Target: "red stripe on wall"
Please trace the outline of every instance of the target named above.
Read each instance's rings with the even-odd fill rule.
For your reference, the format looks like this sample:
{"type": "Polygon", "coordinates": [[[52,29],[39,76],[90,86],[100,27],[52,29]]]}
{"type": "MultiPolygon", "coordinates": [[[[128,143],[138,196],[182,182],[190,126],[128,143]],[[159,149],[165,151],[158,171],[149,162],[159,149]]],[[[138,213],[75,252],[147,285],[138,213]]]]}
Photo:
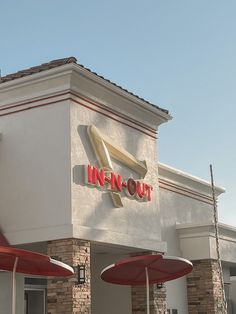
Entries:
{"type": "MultiPolygon", "coordinates": [[[[62,95],[66,95],[70,92],[68,91],[63,91],[65,92],[61,93],[51,96],[43,97],[36,100],[27,101],[23,103],[15,105],[10,105],[0,106],[0,111],[6,110],[8,109],[15,108],[26,105],[35,103],[39,101],[42,101],[50,99],[57,97],[64,96],[62,95]]],[[[45,105],[50,104],[52,103],[48,103],[45,105]]],[[[16,110],[15,112],[17,112],[16,110]]]]}
{"type": "Polygon", "coordinates": [[[141,132],[146,135],[155,139],[157,139],[157,137],[150,134],[142,130],[127,123],[110,116],[109,115],[98,110],[90,107],[90,106],[84,104],[71,98],[72,101],[91,110],[92,110],[105,116],[110,118],[111,119],[117,122],[122,123],[122,124],[137,130],[141,132]]]}
{"type": "Polygon", "coordinates": [[[213,201],[212,198],[202,194],[186,188],[170,183],[162,179],[159,179],[159,187],[161,188],[175,193],[181,195],[203,202],[210,205],[213,205],[213,201]]]}
{"type": "Polygon", "coordinates": [[[83,100],[86,101],[91,104],[99,108],[104,109],[109,112],[119,117],[124,118],[124,116],[127,121],[134,123],[151,132],[155,134],[156,134],[156,130],[150,127],[148,127],[141,123],[136,121],[137,120],[127,117],[127,116],[120,113],[113,109],[108,108],[106,105],[101,104],[97,102],[95,104],[95,102],[83,97],[83,96],[80,95],[73,92],[71,92],[71,94],[77,97],[78,97],[83,100]]]}
{"type": "MultiPolygon", "coordinates": [[[[113,120],[129,127],[143,133],[144,134],[155,139],[158,138],[155,136],[150,134],[145,131],[130,124],[120,120],[96,109],[82,103],[76,100],[71,97],[69,97],[59,100],[48,102],[41,104],[30,106],[23,108],[20,109],[20,107],[27,105],[33,104],[40,101],[48,100],[53,98],[62,96],[66,95],[70,93],[69,91],[65,91],[65,92],[52,96],[50,96],[42,98],[35,100],[28,101],[20,104],[14,105],[8,105],[0,108],[0,116],[4,116],[12,114],[19,112],[30,110],[36,108],[54,104],[64,101],[70,100],[80,105],[89,109],[105,116],[113,120]],[[8,112],[2,112],[1,114],[1,111],[7,111],[5,110],[10,110],[12,111],[8,112]],[[12,110],[15,108],[17,110],[12,110]]],[[[138,125],[144,129],[144,127],[136,122],[132,122],[132,120],[112,112],[111,110],[104,109],[99,106],[98,106],[100,109],[105,110],[125,120],[129,121],[138,125]]]]}

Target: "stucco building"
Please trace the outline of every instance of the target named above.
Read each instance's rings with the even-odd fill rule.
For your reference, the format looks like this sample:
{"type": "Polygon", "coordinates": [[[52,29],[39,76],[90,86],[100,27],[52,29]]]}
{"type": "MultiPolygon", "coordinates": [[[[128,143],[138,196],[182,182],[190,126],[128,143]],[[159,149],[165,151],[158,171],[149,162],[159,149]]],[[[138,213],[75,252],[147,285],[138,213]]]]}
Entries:
{"type": "MultiPolygon", "coordinates": [[[[185,257],[193,262],[194,268],[190,275],[166,284],[162,287],[155,285],[151,287],[152,313],[176,313],[180,314],[195,313],[221,313],[222,294],[216,260],[216,255],[211,187],[209,183],[158,162],[157,133],[159,127],[171,119],[169,112],[148,102],[85,68],[77,63],[75,57],[50,62],[0,78],[0,229],[12,245],[48,254],[73,266],[75,270],[75,277],[58,280],[17,275],[17,314],[50,314],[88,313],[96,314],[145,313],[145,290],[108,284],[101,281],[100,272],[106,266],[121,258],[151,252],[159,252],[173,256],[185,257]],[[79,266],[85,266],[85,283],[79,283],[78,273],[79,266]]],[[[230,278],[236,272],[236,231],[234,227],[220,224],[220,241],[226,294],[233,299],[230,278]]],[[[11,314],[11,273],[0,272],[0,313],[11,314]]],[[[225,190],[217,186],[216,191],[217,197],[225,190]]]]}

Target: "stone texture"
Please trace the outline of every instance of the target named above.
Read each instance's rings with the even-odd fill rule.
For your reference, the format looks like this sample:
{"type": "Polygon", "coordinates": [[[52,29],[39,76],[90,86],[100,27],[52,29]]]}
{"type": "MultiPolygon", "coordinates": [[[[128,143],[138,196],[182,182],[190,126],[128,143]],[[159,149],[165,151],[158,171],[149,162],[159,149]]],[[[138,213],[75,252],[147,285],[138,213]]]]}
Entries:
{"type": "Polygon", "coordinates": [[[48,314],[58,314],[91,313],[91,285],[90,262],[90,242],[88,241],[76,239],[65,239],[61,240],[57,240],[48,242],[48,254],[52,257],[66,263],[75,268],[75,274],[73,277],[65,278],[54,278],[48,280],[47,294],[48,310],[48,314]],[[78,265],[85,265],[86,271],[86,280],[85,284],[78,285],[78,265]]]}
{"type": "Polygon", "coordinates": [[[220,274],[218,264],[216,260],[201,260],[193,262],[193,270],[187,277],[188,306],[189,314],[224,314],[223,299],[222,288],[221,290],[220,274]]]}
{"type": "MultiPolygon", "coordinates": [[[[166,290],[165,286],[159,287],[158,285],[154,284],[155,285],[150,285],[150,314],[166,314],[167,312],[166,299],[166,290]]],[[[144,314],[147,312],[146,309],[146,287],[144,286],[133,286],[131,290],[132,298],[132,313],[135,314],[144,314]]]]}
{"type": "MultiPolygon", "coordinates": [[[[153,284],[155,285],[150,285],[149,290],[150,313],[151,314],[166,314],[167,312],[166,293],[166,289],[165,285],[159,285],[153,284]]],[[[147,306],[146,297],[146,287],[144,286],[133,286],[131,287],[132,309],[132,314],[143,314],[147,312],[146,310],[147,306]]],[[[154,254],[159,254],[159,252],[151,252],[143,251],[145,252],[140,252],[132,255],[132,256],[145,255],[151,254],[156,255],[154,254]]]]}

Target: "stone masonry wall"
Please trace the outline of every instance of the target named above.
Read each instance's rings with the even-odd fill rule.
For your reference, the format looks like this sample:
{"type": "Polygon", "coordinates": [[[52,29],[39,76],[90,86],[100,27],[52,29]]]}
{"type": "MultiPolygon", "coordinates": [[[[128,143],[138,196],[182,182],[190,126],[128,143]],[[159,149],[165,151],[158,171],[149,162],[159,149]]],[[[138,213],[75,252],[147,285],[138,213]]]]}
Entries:
{"type": "MultiPolygon", "coordinates": [[[[166,314],[167,312],[166,293],[166,289],[165,285],[157,286],[159,285],[153,284],[155,285],[150,285],[149,290],[150,314],[166,314]]],[[[146,291],[146,287],[144,286],[133,286],[131,287],[132,309],[132,314],[142,314],[147,313],[146,291]]],[[[145,255],[151,254],[155,255],[160,253],[156,252],[149,252],[145,251],[143,252],[139,252],[132,254],[132,256],[145,255]]]]}
{"type": "MultiPolygon", "coordinates": [[[[163,287],[158,287],[158,285],[154,284],[155,285],[150,285],[150,314],[167,314],[166,297],[166,289],[164,285],[161,286],[163,287]]],[[[146,306],[146,287],[144,286],[132,286],[131,292],[132,294],[132,314],[142,314],[147,313],[146,306]]]]}
{"type": "Polygon", "coordinates": [[[223,303],[223,296],[221,286],[220,278],[220,274],[218,264],[216,260],[200,260],[193,262],[193,270],[187,277],[188,306],[189,314],[224,314],[223,303]]]}
{"type": "Polygon", "coordinates": [[[73,277],[65,278],[54,278],[48,280],[47,299],[47,314],[78,314],[82,313],[87,314],[91,313],[91,286],[90,263],[90,242],[88,241],[76,239],[64,239],[62,240],[57,240],[48,242],[48,254],[52,257],[74,267],[75,271],[75,275],[73,277]],[[85,265],[86,271],[86,280],[85,284],[78,285],[78,274],[77,265],[85,265]]]}

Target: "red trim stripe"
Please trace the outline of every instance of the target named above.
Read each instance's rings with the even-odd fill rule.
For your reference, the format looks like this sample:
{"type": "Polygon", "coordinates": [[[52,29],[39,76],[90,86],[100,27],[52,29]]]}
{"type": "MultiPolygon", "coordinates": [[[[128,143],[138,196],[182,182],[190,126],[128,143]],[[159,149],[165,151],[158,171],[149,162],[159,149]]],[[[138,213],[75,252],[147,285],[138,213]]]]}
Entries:
{"type": "MultiPolygon", "coordinates": [[[[41,101],[47,100],[52,98],[59,97],[65,95],[66,95],[70,92],[68,91],[63,91],[65,92],[56,95],[45,97],[43,97],[39,99],[35,100],[27,101],[23,103],[15,105],[10,105],[0,106],[0,111],[7,110],[7,109],[16,108],[21,106],[30,104],[35,103],[41,101]]],[[[50,104],[52,103],[48,103],[45,105],[50,104]]],[[[30,108],[32,108],[31,106],[30,108]]],[[[17,112],[16,110],[15,112],[17,112]]]]}
{"type": "Polygon", "coordinates": [[[137,130],[155,139],[157,139],[157,137],[150,134],[142,130],[140,130],[140,129],[125,122],[119,120],[113,117],[109,116],[109,115],[91,107],[84,104],[71,98],[70,98],[72,101],[78,104],[87,108],[103,115],[115,121],[123,124],[127,126],[137,130]]]}
{"type": "Polygon", "coordinates": [[[176,193],[180,195],[194,199],[205,203],[211,205],[213,205],[213,201],[212,198],[202,194],[186,188],[173,184],[162,179],[159,179],[159,187],[166,190],[176,193]]]}
{"type": "MultiPolygon", "coordinates": [[[[139,128],[120,120],[96,109],[82,103],[70,97],[49,102],[41,104],[35,104],[35,105],[20,109],[19,107],[26,105],[33,104],[37,102],[51,99],[57,97],[63,96],[69,94],[70,94],[70,91],[63,91],[65,92],[59,94],[42,98],[35,100],[27,101],[27,102],[15,105],[8,105],[0,108],[0,116],[4,116],[36,108],[54,104],[64,101],[70,100],[84,107],[101,114],[115,121],[123,124],[155,139],[157,139],[157,136],[152,135],[139,128]],[[13,109],[15,108],[19,108],[5,113],[1,113],[1,111],[4,111],[13,109]]],[[[102,106],[97,105],[94,103],[90,101],[86,100],[88,102],[94,105],[100,109],[105,110],[112,114],[117,116],[122,119],[129,121],[127,122],[135,123],[135,125],[139,126],[148,131],[150,130],[141,124],[136,122],[135,120],[127,118],[127,117],[120,114],[119,115],[111,110],[107,110],[107,108],[102,108],[102,106]]],[[[80,97],[75,94],[71,93],[71,94],[77,97],[80,97]]],[[[86,98],[82,98],[80,99],[84,99],[86,98]]]]}
{"type": "Polygon", "coordinates": [[[57,103],[68,100],[70,100],[70,98],[66,98],[68,99],[64,99],[50,102],[42,104],[32,106],[25,108],[20,109],[6,113],[0,114],[0,116],[4,116],[9,115],[20,112],[25,111],[36,108],[46,106],[57,103]]]}
{"type": "Polygon", "coordinates": [[[99,108],[104,110],[104,109],[109,112],[121,118],[125,118],[128,121],[134,123],[153,133],[156,134],[156,130],[150,127],[148,127],[141,123],[136,121],[137,120],[127,117],[127,116],[120,113],[113,109],[108,108],[107,106],[97,102],[95,104],[95,102],[83,97],[83,96],[80,95],[73,92],[71,92],[72,95],[77,97],[99,108]]]}

